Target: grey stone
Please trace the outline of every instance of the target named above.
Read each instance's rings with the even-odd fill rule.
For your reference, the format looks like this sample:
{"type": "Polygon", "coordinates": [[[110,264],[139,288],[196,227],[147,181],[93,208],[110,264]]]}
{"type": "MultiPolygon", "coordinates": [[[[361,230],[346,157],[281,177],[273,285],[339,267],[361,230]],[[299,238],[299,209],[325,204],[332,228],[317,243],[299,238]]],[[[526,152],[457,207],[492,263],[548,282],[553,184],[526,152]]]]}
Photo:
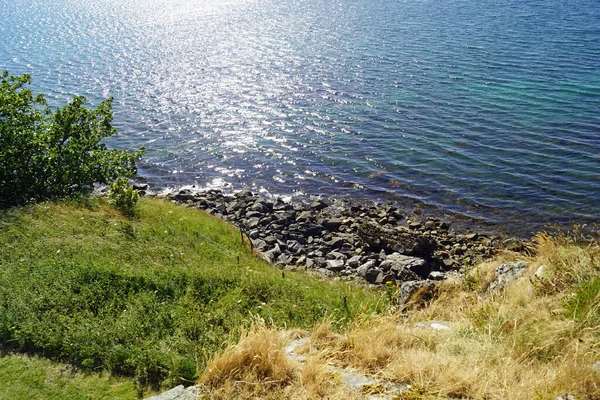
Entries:
{"type": "Polygon", "coordinates": [[[329,204],[321,200],[315,200],[317,201],[313,201],[310,205],[311,208],[318,211],[328,207],[329,205],[329,204]]]}
{"type": "Polygon", "coordinates": [[[448,322],[443,321],[439,321],[435,320],[433,321],[424,321],[416,323],[414,326],[418,328],[428,328],[442,331],[451,329],[448,322]]]}
{"type": "Polygon", "coordinates": [[[186,390],[182,384],[172,389],[159,395],[148,398],[145,400],[196,400],[198,396],[198,393],[196,393],[192,390],[186,390]]]}
{"type": "Polygon", "coordinates": [[[525,273],[527,269],[527,263],[520,261],[516,263],[501,264],[495,271],[495,278],[488,288],[488,292],[503,290],[508,283],[514,281],[525,273]]]}
{"type": "Polygon", "coordinates": [[[271,235],[264,237],[264,241],[269,245],[273,245],[273,244],[277,243],[277,238],[275,236],[271,235]]]}
{"type": "Polygon", "coordinates": [[[378,279],[382,280],[383,278],[383,271],[382,271],[377,268],[371,268],[366,271],[365,278],[368,282],[372,283],[376,283],[378,279]],[[381,274],[381,277],[378,276],[381,274]]]}
{"type": "Polygon", "coordinates": [[[292,240],[291,241],[287,241],[287,249],[291,252],[295,254],[298,254],[303,251],[304,248],[303,247],[298,241],[292,240]]]}
{"type": "Polygon", "coordinates": [[[346,256],[342,253],[334,251],[327,253],[327,258],[331,259],[342,260],[346,260],[347,258],[347,256],[346,256]]]}
{"type": "Polygon", "coordinates": [[[262,251],[267,248],[267,244],[264,240],[260,239],[253,239],[252,242],[254,246],[258,251],[262,251]]]}
{"type": "Polygon", "coordinates": [[[270,211],[270,209],[265,202],[259,201],[255,202],[250,208],[251,211],[257,211],[264,214],[270,211]]]}
{"type": "Polygon", "coordinates": [[[281,265],[285,265],[292,264],[293,258],[288,254],[287,254],[283,253],[285,254],[280,254],[277,259],[277,264],[281,265]]]}
{"type": "Polygon", "coordinates": [[[334,272],[338,272],[344,269],[344,260],[338,259],[334,259],[336,260],[327,260],[327,269],[334,272]]]}
{"type": "Polygon", "coordinates": [[[344,244],[344,239],[339,237],[333,237],[330,241],[326,242],[326,245],[331,248],[336,249],[337,249],[341,248],[344,244]]]}
{"type": "Polygon", "coordinates": [[[503,241],[502,244],[504,248],[510,251],[517,252],[521,252],[525,250],[525,247],[523,243],[518,239],[514,238],[510,238],[503,241]]]}
{"type": "Polygon", "coordinates": [[[322,225],[327,229],[333,232],[338,231],[341,225],[342,225],[342,221],[338,218],[330,218],[322,221],[321,220],[321,225],[322,225]]]}
{"type": "Polygon", "coordinates": [[[321,235],[323,230],[324,230],[324,227],[320,225],[312,225],[305,228],[304,228],[307,235],[315,237],[315,236],[319,236],[321,235]]]}
{"type": "Polygon", "coordinates": [[[418,276],[425,276],[429,273],[426,260],[415,257],[407,256],[397,253],[393,253],[386,256],[384,261],[379,266],[384,270],[394,272],[400,280],[414,280],[418,278],[418,276]]]}
{"type": "Polygon", "coordinates": [[[304,222],[309,220],[312,218],[313,214],[311,211],[303,211],[296,217],[296,221],[300,222],[304,222]]]}
{"type": "Polygon", "coordinates": [[[369,260],[362,265],[358,267],[356,271],[358,275],[364,278],[366,277],[367,273],[368,270],[372,269],[375,265],[375,261],[371,260],[369,260]]]}
{"type": "Polygon", "coordinates": [[[556,400],[576,400],[576,399],[573,395],[569,394],[564,394],[557,397],[556,400]]]}
{"type": "Polygon", "coordinates": [[[429,273],[428,278],[428,279],[433,280],[444,280],[448,277],[447,276],[444,272],[438,271],[433,271],[429,273]]]}
{"type": "Polygon", "coordinates": [[[281,253],[281,249],[280,249],[279,245],[275,245],[275,247],[267,252],[263,253],[263,256],[268,263],[273,264],[277,258],[278,258],[281,253]]]}
{"type": "Polygon", "coordinates": [[[347,265],[351,268],[355,269],[359,267],[361,258],[359,255],[351,257],[347,262],[347,265]]]}

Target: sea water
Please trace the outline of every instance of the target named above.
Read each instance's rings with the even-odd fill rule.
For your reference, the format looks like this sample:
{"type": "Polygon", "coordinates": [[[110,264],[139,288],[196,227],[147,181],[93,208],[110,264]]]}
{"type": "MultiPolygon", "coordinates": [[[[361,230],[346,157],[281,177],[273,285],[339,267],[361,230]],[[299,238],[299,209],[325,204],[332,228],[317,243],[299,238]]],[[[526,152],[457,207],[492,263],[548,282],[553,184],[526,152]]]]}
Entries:
{"type": "Polygon", "coordinates": [[[156,188],[191,184],[233,190],[245,188],[280,195],[322,194],[379,200],[407,200],[496,223],[539,229],[546,223],[596,222],[600,213],[600,3],[596,0],[173,0],[0,0],[0,70],[33,76],[32,90],[45,93],[51,106],[61,106],[74,95],[84,94],[93,106],[108,96],[114,96],[114,121],[121,134],[108,142],[112,146],[134,150],[142,145],[148,149],[138,171],[156,188]]]}

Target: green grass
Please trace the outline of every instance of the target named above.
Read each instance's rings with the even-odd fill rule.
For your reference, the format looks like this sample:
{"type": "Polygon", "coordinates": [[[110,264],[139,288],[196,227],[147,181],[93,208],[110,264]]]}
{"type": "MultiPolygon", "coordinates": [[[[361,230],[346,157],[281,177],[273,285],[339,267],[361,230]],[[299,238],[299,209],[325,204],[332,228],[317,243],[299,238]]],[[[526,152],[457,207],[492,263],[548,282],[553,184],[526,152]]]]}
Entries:
{"type": "Polygon", "coordinates": [[[129,379],[113,377],[106,373],[85,373],[72,371],[64,365],[58,364],[42,358],[14,355],[0,356],[0,400],[13,400],[17,399],[38,400],[77,400],[82,399],[138,400],[137,392],[133,381],[129,379]]]}
{"type": "Polygon", "coordinates": [[[343,325],[359,313],[375,311],[382,308],[381,295],[369,290],[310,277],[304,274],[286,273],[284,279],[280,271],[259,260],[242,245],[240,231],[203,212],[152,199],[142,199],[139,204],[139,216],[129,220],[106,205],[105,200],[91,200],[81,203],[47,203],[4,211],[0,215],[0,341],[4,351],[34,354],[70,364],[84,371],[103,371],[133,377],[140,394],[147,387],[169,386],[194,381],[209,357],[256,317],[261,317],[279,326],[308,328],[328,315],[343,325]]]}
{"type": "Polygon", "coordinates": [[[577,290],[575,294],[566,302],[566,309],[568,314],[581,323],[585,323],[591,326],[598,326],[600,323],[600,277],[596,277],[590,281],[583,282],[576,288],[577,290]]]}

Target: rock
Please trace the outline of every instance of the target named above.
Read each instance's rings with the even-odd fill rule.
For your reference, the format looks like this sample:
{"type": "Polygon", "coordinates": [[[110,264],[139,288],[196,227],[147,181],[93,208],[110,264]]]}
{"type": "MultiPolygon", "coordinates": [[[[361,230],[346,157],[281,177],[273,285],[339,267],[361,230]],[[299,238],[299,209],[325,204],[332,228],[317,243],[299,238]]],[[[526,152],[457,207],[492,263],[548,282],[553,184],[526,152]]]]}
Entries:
{"type": "Polygon", "coordinates": [[[359,266],[356,270],[357,275],[363,278],[366,278],[367,272],[375,266],[375,262],[371,260],[370,260],[365,263],[364,264],[359,266]]]}
{"type": "Polygon", "coordinates": [[[313,214],[311,211],[303,211],[296,217],[296,221],[299,222],[305,222],[311,219],[313,214]]]}
{"type": "Polygon", "coordinates": [[[564,394],[557,397],[556,400],[576,400],[576,399],[573,395],[569,394],[564,394]]]}
{"type": "Polygon", "coordinates": [[[503,290],[508,283],[514,281],[525,273],[527,268],[527,264],[521,261],[516,263],[503,264],[498,267],[495,271],[495,278],[488,288],[488,292],[498,291],[503,290]]]}
{"type": "Polygon", "coordinates": [[[329,207],[329,204],[321,200],[316,200],[311,203],[310,206],[312,209],[318,211],[323,209],[329,207]]]}
{"type": "Polygon", "coordinates": [[[400,286],[399,301],[399,306],[402,307],[406,306],[413,302],[418,303],[431,299],[435,293],[435,282],[426,280],[421,280],[417,281],[409,281],[405,282],[400,286]]]}
{"type": "Polygon", "coordinates": [[[382,271],[380,271],[374,283],[377,284],[384,284],[388,282],[393,282],[396,280],[394,275],[390,273],[386,273],[382,271]]]}
{"type": "Polygon", "coordinates": [[[277,238],[275,236],[271,235],[264,237],[264,241],[269,245],[275,245],[273,244],[277,243],[277,238]]]}
{"type": "Polygon", "coordinates": [[[277,245],[275,245],[275,247],[267,252],[263,253],[263,256],[268,263],[273,264],[277,258],[278,258],[281,253],[281,248],[277,245]]]}
{"type": "Polygon", "coordinates": [[[503,247],[507,250],[515,252],[521,252],[525,250],[525,247],[523,243],[519,240],[515,238],[511,238],[504,240],[502,243],[503,247]]]}
{"type": "Polygon", "coordinates": [[[174,196],[174,197],[177,201],[184,202],[188,200],[194,200],[195,196],[195,195],[188,191],[180,191],[179,193],[174,196]]]}
{"type": "Polygon", "coordinates": [[[252,242],[254,246],[258,251],[262,251],[266,249],[267,248],[267,244],[264,240],[260,239],[253,239],[252,242]]]}
{"type": "Polygon", "coordinates": [[[442,261],[446,269],[451,269],[455,268],[460,264],[453,258],[444,258],[442,261]]]}
{"type": "Polygon", "coordinates": [[[251,211],[255,211],[259,212],[263,214],[268,213],[270,210],[270,208],[266,202],[262,201],[256,201],[250,208],[251,211]]]}
{"type": "Polygon", "coordinates": [[[418,328],[429,328],[442,331],[449,330],[451,329],[448,323],[444,321],[439,321],[433,320],[435,321],[425,321],[416,323],[414,326],[418,328]]]}
{"type": "Polygon", "coordinates": [[[148,398],[145,400],[196,400],[198,397],[198,392],[197,388],[193,387],[186,389],[182,384],[172,389],[159,395],[148,398]]]}
{"type": "MultiPolygon", "coordinates": [[[[425,277],[429,274],[429,269],[426,260],[415,257],[407,256],[397,253],[393,253],[386,256],[380,265],[380,268],[384,270],[390,270],[398,275],[408,269],[418,276],[425,277]]],[[[405,279],[409,281],[413,279],[405,279]]]]}
{"type": "Polygon", "coordinates": [[[352,257],[347,261],[347,265],[351,268],[355,269],[359,267],[361,258],[361,257],[357,255],[352,257]]]}
{"type": "Polygon", "coordinates": [[[409,229],[413,230],[417,230],[421,228],[422,226],[423,225],[419,222],[415,221],[410,221],[408,225],[409,229]]]}
{"type": "Polygon", "coordinates": [[[595,372],[600,373],[600,361],[598,361],[594,363],[591,368],[595,371],[595,372]]]}
{"type": "Polygon", "coordinates": [[[338,218],[328,218],[330,219],[325,219],[321,221],[318,222],[322,223],[320,224],[330,231],[334,232],[338,231],[341,225],[342,225],[342,221],[338,218]]]}
{"type": "Polygon", "coordinates": [[[293,263],[293,257],[288,254],[282,253],[284,254],[280,254],[277,259],[277,264],[282,265],[288,265],[293,263]]]}
{"type": "Polygon", "coordinates": [[[345,242],[343,238],[339,237],[333,237],[330,241],[326,242],[326,245],[331,248],[334,249],[339,249],[343,246],[345,242]]]}
{"type": "Polygon", "coordinates": [[[439,271],[433,271],[431,272],[430,272],[427,278],[427,279],[436,281],[448,279],[446,273],[439,271]]]}
{"type": "Polygon", "coordinates": [[[302,252],[304,249],[304,248],[298,241],[292,240],[286,243],[288,251],[289,251],[294,254],[298,254],[302,252]]]}
{"type": "Polygon", "coordinates": [[[332,260],[327,260],[327,264],[326,268],[331,271],[336,272],[342,271],[344,268],[345,261],[342,259],[336,259],[332,260]]]}
{"type": "Polygon", "coordinates": [[[346,260],[347,258],[347,256],[346,256],[342,253],[334,251],[331,252],[327,254],[327,256],[328,259],[342,260],[346,260]]]}
{"type": "Polygon", "coordinates": [[[383,278],[383,271],[377,268],[371,268],[366,271],[364,278],[369,282],[372,283],[377,283],[378,277],[380,281],[380,284],[383,278]],[[381,274],[381,277],[378,276],[381,274]]]}
{"type": "Polygon", "coordinates": [[[315,236],[320,236],[322,232],[325,228],[323,226],[319,225],[312,225],[305,228],[304,229],[307,235],[310,236],[317,237],[315,236]]]}
{"type": "Polygon", "coordinates": [[[546,268],[545,265],[541,265],[536,271],[533,276],[539,279],[542,279],[544,275],[544,272],[546,268]]]}
{"type": "Polygon", "coordinates": [[[132,185],[132,187],[133,189],[139,191],[145,191],[148,189],[149,185],[146,183],[136,183],[132,185]]]}
{"type": "Polygon", "coordinates": [[[310,258],[307,258],[305,264],[305,266],[308,270],[308,268],[312,268],[315,264],[314,260],[310,258]]]}

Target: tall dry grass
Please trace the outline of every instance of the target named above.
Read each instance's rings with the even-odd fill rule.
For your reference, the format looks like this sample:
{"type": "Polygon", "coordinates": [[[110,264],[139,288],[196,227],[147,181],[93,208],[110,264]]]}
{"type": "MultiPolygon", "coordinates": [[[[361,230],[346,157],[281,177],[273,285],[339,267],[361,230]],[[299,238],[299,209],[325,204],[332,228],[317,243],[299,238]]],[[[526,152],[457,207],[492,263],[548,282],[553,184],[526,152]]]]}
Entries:
{"type": "MultiPolygon", "coordinates": [[[[592,292],[591,298],[580,301],[588,307],[580,313],[568,312],[575,299],[582,296],[581,285],[600,277],[600,247],[597,240],[582,244],[567,237],[554,237],[540,233],[531,243],[532,255],[506,253],[473,269],[460,281],[445,281],[438,286],[436,297],[423,307],[382,316],[367,316],[357,321],[342,334],[333,331],[331,323],[321,323],[313,329],[309,342],[303,349],[309,361],[304,369],[294,365],[296,377],[287,368],[285,386],[279,386],[279,398],[340,398],[345,390],[323,366],[326,362],[340,368],[352,368],[385,381],[402,383],[411,387],[401,395],[403,399],[467,398],[474,399],[550,399],[568,393],[579,399],[600,399],[600,373],[591,367],[600,359],[600,329],[595,321],[599,314],[600,294],[592,292]],[[524,259],[529,265],[525,275],[500,291],[490,292],[488,288],[499,263],[524,259]],[[422,322],[440,321],[450,329],[435,330],[422,322]]],[[[285,341],[285,332],[277,332],[279,339],[268,339],[281,347],[285,341]]]]}

